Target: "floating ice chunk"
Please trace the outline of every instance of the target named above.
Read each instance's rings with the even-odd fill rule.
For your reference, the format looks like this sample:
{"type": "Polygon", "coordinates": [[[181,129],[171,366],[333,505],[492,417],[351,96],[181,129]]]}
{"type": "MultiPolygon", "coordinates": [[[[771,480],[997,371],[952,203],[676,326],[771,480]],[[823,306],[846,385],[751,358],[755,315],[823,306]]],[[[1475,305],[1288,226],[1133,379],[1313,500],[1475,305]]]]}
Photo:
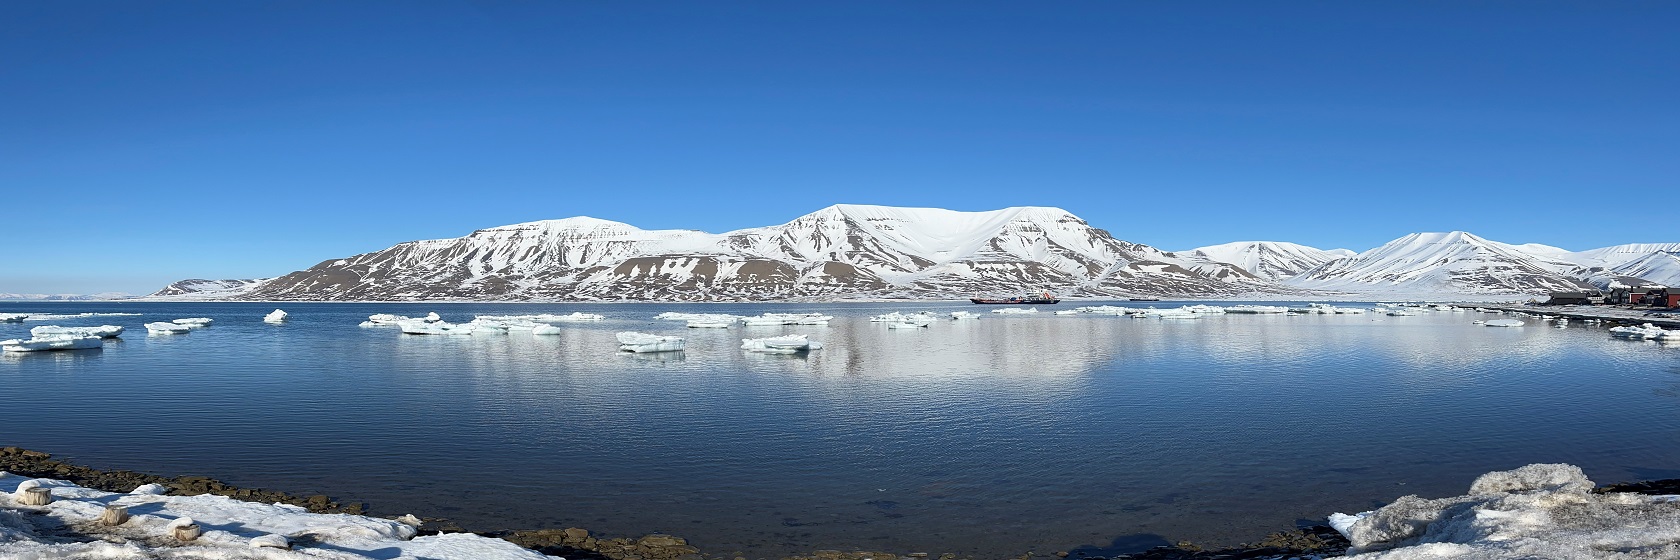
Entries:
{"type": "Polygon", "coordinates": [[[655,335],[629,331],[617,333],[616,337],[620,344],[620,350],[624,351],[640,353],[679,351],[683,350],[686,342],[680,337],[655,335]]]}
{"type": "Polygon", "coordinates": [[[537,325],[531,329],[531,335],[559,335],[563,333],[564,329],[560,327],[544,324],[546,325],[537,325]]]}
{"type": "Polygon", "coordinates": [[[600,321],[605,319],[603,315],[576,312],[565,315],[542,315],[535,319],[536,322],[581,322],[600,321]]]}
{"type": "Polygon", "coordinates": [[[1099,306],[1087,306],[1075,308],[1078,311],[1085,313],[1111,315],[1126,315],[1138,311],[1136,308],[1125,307],[1105,305],[1099,306]]]}
{"type": "Polygon", "coordinates": [[[26,320],[29,316],[29,314],[23,313],[0,313],[0,323],[20,323],[26,320]]]}
{"type": "Polygon", "coordinates": [[[267,323],[278,324],[285,322],[288,317],[288,313],[280,309],[275,309],[274,311],[264,316],[263,321],[267,323]]]}
{"type": "Polygon", "coordinates": [[[1038,311],[1035,307],[1023,308],[1001,308],[990,311],[995,314],[1028,314],[1037,313],[1038,311]]]}
{"type": "Polygon", "coordinates": [[[411,319],[397,323],[403,334],[428,335],[471,335],[478,329],[475,325],[467,324],[454,324],[442,321],[415,320],[411,319]]]}
{"type": "Polygon", "coordinates": [[[176,319],[171,322],[175,324],[187,326],[190,328],[201,328],[209,326],[214,320],[209,318],[197,317],[199,318],[186,318],[176,319]]]}
{"type": "Polygon", "coordinates": [[[1248,305],[1237,305],[1224,308],[1226,313],[1237,314],[1283,314],[1289,311],[1288,307],[1280,306],[1248,305]]]}
{"type": "Polygon", "coordinates": [[[792,354],[821,348],[821,344],[808,340],[807,336],[803,334],[781,336],[756,339],[743,339],[741,348],[750,352],[773,353],[792,354]]]}
{"type": "Polygon", "coordinates": [[[140,316],[140,313],[80,313],[76,314],[26,314],[23,320],[30,322],[53,321],[77,319],[96,317],[129,316],[140,316]]]}
{"type": "Polygon", "coordinates": [[[103,338],[117,338],[125,331],[125,327],[113,325],[105,325],[94,327],[67,327],[52,325],[34,327],[30,329],[31,335],[37,337],[58,335],[81,336],[93,336],[103,338]]]}
{"type": "Polygon", "coordinates": [[[1486,321],[1484,324],[1489,327],[1521,327],[1525,325],[1523,321],[1507,319],[1500,319],[1498,320],[1494,320],[1486,321]]]}
{"type": "Polygon", "coordinates": [[[147,329],[149,334],[156,335],[163,335],[184,334],[190,331],[192,327],[168,322],[152,322],[144,325],[147,329]]]}
{"type": "Polygon", "coordinates": [[[686,328],[729,328],[733,323],[735,318],[725,319],[726,320],[702,319],[698,319],[688,320],[686,324],[686,328]]]}
{"type": "Polygon", "coordinates": [[[395,326],[404,321],[414,320],[412,318],[405,316],[390,314],[374,314],[369,316],[367,321],[362,322],[358,326],[366,328],[370,327],[395,326]]]}
{"type": "Polygon", "coordinates": [[[833,317],[816,313],[765,313],[759,316],[747,317],[742,317],[739,322],[746,326],[809,325],[826,325],[833,317]]]}
{"type": "Polygon", "coordinates": [[[5,352],[27,352],[77,350],[101,348],[105,342],[102,338],[95,336],[48,335],[29,339],[15,339],[0,341],[0,348],[5,352]]]}
{"type": "Polygon", "coordinates": [[[1668,331],[1651,323],[1645,323],[1639,326],[1627,326],[1613,327],[1608,330],[1613,337],[1636,339],[1661,339],[1679,336],[1673,333],[1678,331],[1668,331]]]}
{"type": "Polygon", "coordinates": [[[1183,310],[1193,313],[1204,315],[1225,314],[1226,312],[1224,307],[1199,304],[1182,307],[1183,310]]]}
{"type": "Polygon", "coordinates": [[[885,323],[889,329],[912,329],[928,327],[933,323],[933,318],[919,315],[907,315],[899,320],[885,323]]]}
{"type": "Polygon", "coordinates": [[[981,314],[973,312],[957,311],[950,313],[950,318],[954,320],[962,320],[977,319],[981,317],[981,314]]]}
{"type": "Polygon", "coordinates": [[[1076,309],[1071,310],[1058,310],[1053,313],[1056,315],[1073,315],[1081,312],[1076,309]]]}

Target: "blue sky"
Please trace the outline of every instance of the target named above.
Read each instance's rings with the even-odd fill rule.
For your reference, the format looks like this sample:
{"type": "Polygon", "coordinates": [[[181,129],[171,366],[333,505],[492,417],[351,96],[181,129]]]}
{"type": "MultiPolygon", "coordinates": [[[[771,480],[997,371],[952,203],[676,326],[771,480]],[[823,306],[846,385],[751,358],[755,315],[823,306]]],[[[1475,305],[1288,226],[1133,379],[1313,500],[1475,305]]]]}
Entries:
{"type": "Polygon", "coordinates": [[[1576,250],[1628,242],[1680,241],[1673,211],[1633,202],[1638,194],[1680,193],[1680,41],[1673,38],[1679,3],[1421,2],[1011,2],[10,2],[0,6],[0,231],[11,244],[0,264],[0,292],[149,292],[175,279],[271,276],[412,239],[456,237],[482,227],[587,214],[644,227],[720,231],[780,223],[836,202],[986,210],[1019,205],[1060,206],[1127,240],[1176,249],[1255,238],[1363,250],[1414,231],[1466,230],[1499,241],[1546,243],[1576,250]]]}

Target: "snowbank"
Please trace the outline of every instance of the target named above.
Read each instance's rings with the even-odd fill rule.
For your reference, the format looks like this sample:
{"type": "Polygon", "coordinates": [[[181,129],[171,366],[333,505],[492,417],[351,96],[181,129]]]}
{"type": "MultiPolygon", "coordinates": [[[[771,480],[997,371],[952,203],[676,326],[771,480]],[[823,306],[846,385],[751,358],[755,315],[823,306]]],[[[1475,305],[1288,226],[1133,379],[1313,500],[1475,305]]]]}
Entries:
{"type": "Polygon", "coordinates": [[[468,534],[450,534],[416,537],[417,528],[399,521],[343,514],[311,514],[296,506],[245,502],[215,495],[165,496],[141,492],[121,494],[83,488],[64,481],[25,478],[0,471],[0,491],[16,489],[15,496],[31,484],[52,489],[53,501],[45,506],[21,506],[13,494],[0,495],[0,557],[20,559],[54,558],[252,560],[329,559],[545,560],[552,558],[505,541],[468,534]],[[194,522],[204,530],[199,538],[182,544],[167,536],[170,523],[194,522]],[[97,521],[107,505],[128,507],[128,521],[110,528],[97,521]],[[293,549],[276,548],[289,544],[293,549]]]}
{"type": "Polygon", "coordinates": [[[1680,496],[1654,496],[1626,493],[1591,493],[1594,484],[1576,466],[1564,464],[1533,464],[1514,470],[1488,473],[1476,479],[1465,496],[1433,499],[1409,495],[1377,510],[1354,515],[1336,514],[1329,517],[1331,525],[1351,540],[1350,557],[1362,560],[1410,560],[1456,558],[1481,560],[1542,558],[1581,559],[1680,558],[1680,496]]]}

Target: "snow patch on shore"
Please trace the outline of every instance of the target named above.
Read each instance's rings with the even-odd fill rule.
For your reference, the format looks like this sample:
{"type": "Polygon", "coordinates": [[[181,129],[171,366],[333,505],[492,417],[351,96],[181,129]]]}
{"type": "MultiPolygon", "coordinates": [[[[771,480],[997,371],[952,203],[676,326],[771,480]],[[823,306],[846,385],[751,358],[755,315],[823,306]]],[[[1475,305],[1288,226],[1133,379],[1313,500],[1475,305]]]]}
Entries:
{"type": "Polygon", "coordinates": [[[31,479],[0,471],[0,492],[36,485],[52,489],[53,501],[45,506],[21,506],[11,492],[0,496],[0,559],[94,558],[118,560],[141,559],[263,560],[316,559],[355,560],[370,559],[393,560],[433,559],[440,560],[545,560],[552,558],[502,540],[470,534],[446,534],[418,537],[416,528],[400,521],[345,514],[313,514],[293,505],[252,503],[216,495],[168,496],[139,492],[124,494],[88,489],[61,480],[31,479]],[[168,537],[170,524],[189,519],[203,527],[204,535],[188,543],[179,543],[168,537]],[[131,519],[115,527],[102,526],[97,520],[107,505],[127,506],[131,519]],[[275,543],[290,543],[293,549],[273,548],[275,543]]]}
{"type": "Polygon", "coordinates": [[[1597,559],[1680,558],[1680,497],[1617,493],[1592,494],[1593,483],[1576,466],[1564,464],[1532,464],[1515,470],[1491,472],[1476,479],[1465,496],[1430,499],[1407,495],[1375,511],[1351,515],[1337,513],[1329,517],[1330,525],[1350,539],[1349,558],[1364,560],[1414,560],[1452,558],[1483,560],[1541,558],[1597,559]]]}

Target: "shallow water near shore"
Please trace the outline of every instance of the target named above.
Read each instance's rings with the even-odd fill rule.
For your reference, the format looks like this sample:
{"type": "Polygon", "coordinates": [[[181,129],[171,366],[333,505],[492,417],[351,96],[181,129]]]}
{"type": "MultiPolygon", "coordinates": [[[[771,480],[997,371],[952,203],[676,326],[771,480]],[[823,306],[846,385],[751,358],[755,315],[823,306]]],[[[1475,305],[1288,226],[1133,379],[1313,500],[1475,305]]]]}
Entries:
{"type": "Polygon", "coordinates": [[[928,329],[891,330],[866,318],[889,311],[987,311],[991,307],[952,303],[856,304],[280,304],[292,317],[284,326],[260,322],[276,304],[168,303],[0,303],[0,312],[144,314],[0,325],[0,338],[26,337],[31,326],[121,324],[130,331],[101,350],[0,358],[0,443],[50,451],[63,459],[102,468],[210,476],[235,484],[368,502],[376,513],[444,516],[475,529],[581,526],[612,537],[664,532],[684,536],[707,553],[770,557],[827,548],[1004,556],[1085,548],[1130,549],[1180,540],[1230,545],[1339,511],[1360,512],[1404,494],[1459,495],[1477,474],[1539,462],[1573,462],[1599,483],[1680,476],[1680,348],[1610,338],[1603,327],[1482,328],[1477,313],[1426,312],[1421,315],[1222,316],[1181,321],[1047,313],[1067,302],[1027,315],[938,322],[928,329]],[[432,310],[456,322],[478,314],[599,312],[608,321],[564,325],[564,335],[417,336],[355,325],[374,312],[421,316],[432,310]],[[820,311],[837,317],[829,326],[694,328],[651,318],[663,311],[751,314],[773,311],[820,311]],[[803,332],[828,346],[807,356],[744,355],[738,339],[803,332]],[[686,352],[648,355],[618,353],[613,334],[625,330],[686,336],[686,352]],[[203,316],[216,324],[180,337],[147,336],[143,322],[203,316]]]}

